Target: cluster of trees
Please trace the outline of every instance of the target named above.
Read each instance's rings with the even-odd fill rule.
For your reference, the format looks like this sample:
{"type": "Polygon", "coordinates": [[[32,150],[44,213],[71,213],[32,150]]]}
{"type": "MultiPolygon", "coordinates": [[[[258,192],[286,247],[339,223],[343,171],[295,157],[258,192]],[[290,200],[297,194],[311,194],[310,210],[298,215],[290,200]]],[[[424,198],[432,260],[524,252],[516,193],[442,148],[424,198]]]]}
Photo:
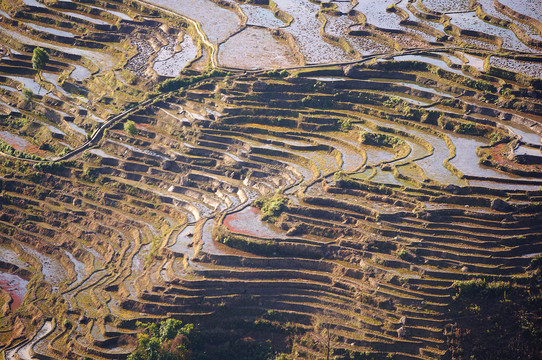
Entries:
{"type": "Polygon", "coordinates": [[[129,135],[133,136],[137,135],[138,131],[135,125],[135,122],[130,120],[128,120],[124,125],[124,129],[129,135]]]}
{"type": "Polygon", "coordinates": [[[391,135],[385,134],[364,132],[360,132],[360,139],[361,143],[374,146],[381,146],[386,147],[395,148],[404,144],[403,140],[397,137],[391,135]]]}
{"type": "Polygon", "coordinates": [[[540,359],[542,352],[542,255],[533,258],[524,276],[501,279],[489,278],[474,278],[453,283],[456,293],[450,308],[450,317],[455,320],[455,324],[447,331],[448,335],[447,340],[451,357],[457,359],[491,359],[497,360],[520,359],[540,359]]]}
{"type": "Polygon", "coordinates": [[[129,356],[127,360],[211,360],[220,359],[251,360],[269,360],[285,358],[274,353],[269,343],[258,342],[250,338],[243,338],[231,333],[222,332],[218,333],[212,333],[197,331],[192,324],[183,324],[181,320],[169,319],[157,324],[153,323],[147,324],[137,323],[138,327],[143,328],[143,332],[138,335],[138,344],[136,350],[129,356]]]}
{"type": "Polygon", "coordinates": [[[138,327],[144,327],[145,331],[138,336],[138,346],[135,352],[128,357],[128,360],[185,360],[192,359],[192,352],[190,349],[190,342],[189,338],[194,327],[193,324],[189,324],[183,325],[182,321],[171,319],[162,322],[158,325],[154,323],[146,325],[138,323],[138,327]]]}
{"type": "Polygon", "coordinates": [[[209,72],[199,75],[188,77],[180,77],[167,80],[161,83],[156,87],[156,91],[163,93],[174,91],[179,89],[193,84],[200,81],[210,78],[217,77],[221,77],[229,75],[229,73],[222,70],[214,69],[209,72]]]}
{"type": "MultiPolygon", "coordinates": [[[[38,75],[41,81],[41,70],[45,68],[46,65],[49,60],[49,55],[44,49],[40,47],[36,47],[33,51],[32,62],[33,69],[37,70],[38,71],[38,75]]],[[[31,99],[31,95],[27,96],[30,94],[24,94],[25,98],[29,100],[31,99]]]]}
{"type": "Polygon", "coordinates": [[[254,203],[255,206],[261,209],[261,219],[264,221],[275,222],[282,212],[286,204],[286,198],[281,194],[277,192],[272,196],[264,197],[256,200],[254,203]]]}

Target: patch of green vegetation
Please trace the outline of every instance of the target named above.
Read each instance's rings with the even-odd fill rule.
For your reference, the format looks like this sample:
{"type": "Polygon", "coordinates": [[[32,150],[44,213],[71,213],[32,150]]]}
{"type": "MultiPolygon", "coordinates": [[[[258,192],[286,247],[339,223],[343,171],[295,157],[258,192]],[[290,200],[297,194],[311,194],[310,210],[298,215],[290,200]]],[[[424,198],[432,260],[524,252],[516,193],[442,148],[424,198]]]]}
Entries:
{"type": "Polygon", "coordinates": [[[524,277],[514,277],[504,280],[495,279],[491,281],[481,278],[475,278],[468,280],[455,282],[456,295],[450,309],[450,315],[456,322],[448,333],[448,340],[450,355],[454,358],[465,358],[480,359],[487,358],[487,354],[491,354],[491,360],[524,359],[538,359],[542,349],[542,256],[533,258],[524,277]]]}
{"type": "Polygon", "coordinates": [[[497,89],[494,85],[488,82],[483,80],[473,79],[467,77],[463,78],[462,83],[464,85],[481,91],[494,93],[498,90],[497,89]]]}
{"type": "Polygon", "coordinates": [[[322,108],[326,109],[328,108],[332,108],[334,104],[334,100],[322,97],[317,97],[309,95],[307,96],[306,96],[300,100],[300,104],[305,107],[316,108],[322,108]]]}
{"type": "Polygon", "coordinates": [[[259,342],[247,337],[242,338],[230,333],[218,333],[202,332],[195,329],[193,324],[184,324],[180,320],[168,319],[157,324],[144,324],[138,321],[137,326],[145,330],[138,335],[138,345],[134,353],[128,356],[128,360],[202,360],[225,359],[248,360],[273,360],[276,355],[273,351],[269,342],[259,342]]]}
{"type": "Polygon", "coordinates": [[[394,110],[403,115],[407,119],[418,120],[427,112],[424,110],[416,109],[411,107],[410,103],[396,96],[392,96],[384,101],[383,105],[394,110]]]}
{"type": "Polygon", "coordinates": [[[0,119],[0,123],[5,126],[11,129],[21,129],[30,124],[31,122],[32,121],[25,117],[18,117],[10,116],[6,119],[0,119]]]}
{"type": "Polygon", "coordinates": [[[406,259],[408,256],[408,255],[407,251],[403,248],[402,248],[397,251],[397,256],[402,259],[406,259]]]}
{"type": "Polygon", "coordinates": [[[154,236],[152,240],[151,245],[149,252],[145,257],[145,267],[147,267],[151,264],[152,260],[158,253],[161,243],[161,237],[159,236],[154,236]]]}
{"type": "Polygon", "coordinates": [[[474,123],[464,123],[462,122],[457,124],[454,128],[454,132],[461,134],[470,135],[476,135],[478,134],[478,130],[474,123]]]}
{"type": "Polygon", "coordinates": [[[82,176],[82,180],[92,183],[94,183],[97,179],[99,175],[99,173],[96,169],[89,167],[87,167],[83,172],[82,176]]]}
{"type": "Polygon", "coordinates": [[[457,99],[453,98],[448,98],[441,101],[441,105],[452,107],[456,107],[460,106],[460,102],[457,99]]]}
{"type": "Polygon", "coordinates": [[[37,47],[33,49],[32,64],[33,69],[37,70],[39,75],[41,80],[41,76],[40,72],[46,65],[49,60],[49,55],[44,49],[40,47],[37,47]]]}
{"type": "Polygon", "coordinates": [[[22,93],[26,102],[30,102],[33,98],[34,94],[31,89],[25,88],[22,91],[22,93]]]}
{"type": "Polygon", "coordinates": [[[67,168],[75,165],[75,161],[59,161],[57,162],[43,162],[37,163],[33,165],[34,169],[45,172],[52,173],[57,173],[67,168]]]}
{"type": "Polygon", "coordinates": [[[405,103],[406,102],[402,99],[396,96],[393,96],[384,101],[383,105],[389,108],[394,108],[405,103]]]}
{"type": "Polygon", "coordinates": [[[286,70],[282,70],[275,69],[267,71],[264,74],[270,77],[277,78],[284,78],[289,76],[291,74],[286,70]]]}
{"type": "Polygon", "coordinates": [[[342,131],[347,131],[352,129],[351,119],[339,119],[338,122],[339,129],[342,131]]]}
{"type": "Polygon", "coordinates": [[[282,212],[285,206],[287,199],[283,195],[279,193],[275,193],[272,197],[264,197],[259,199],[254,202],[254,206],[255,206],[261,209],[261,220],[269,222],[274,223],[279,216],[282,212]]]}
{"type": "Polygon", "coordinates": [[[496,281],[486,282],[486,280],[481,278],[476,278],[468,280],[460,281],[455,281],[453,285],[457,292],[456,297],[461,297],[465,298],[474,297],[496,297],[503,296],[505,292],[510,290],[511,285],[510,282],[500,281],[496,281]]]}
{"type": "Polygon", "coordinates": [[[503,141],[507,142],[509,139],[510,138],[500,131],[495,131],[490,134],[489,138],[492,144],[495,144],[500,142],[503,141]]]}
{"type": "Polygon", "coordinates": [[[220,231],[217,238],[217,241],[222,243],[228,246],[228,247],[255,254],[265,256],[270,256],[277,255],[281,250],[274,241],[268,240],[266,241],[249,239],[242,236],[229,235],[224,231],[220,231]]]}
{"type": "Polygon", "coordinates": [[[43,160],[42,158],[38,156],[25,153],[15,149],[14,147],[0,139],[0,151],[8,155],[20,158],[34,160],[43,160]]]}
{"type": "Polygon", "coordinates": [[[137,326],[146,328],[144,332],[138,335],[138,346],[135,352],[128,356],[128,360],[186,360],[191,359],[190,342],[189,338],[194,327],[193,324],[189,324],[183,325],[182,321],[174,319],[169,319],[162,322],[158,325],[154,323],[144,325],[138,321],[137,326]]]}
{"type": "Polygon", "coordinates": [[[395,148],[404,144],[403,140],[397,137],[386,134],[382,134],[365,132],[361,132],[360,137],[361,143],[374,146],[381,146],[386,147],[395,148]]]}
{"type": "Polygon", "coordinates": [[[135,125],[134,121],[129,120],[127,121],[126,121],[124,125],[124,129],[129,135],[133,136],[137,135],[138,131],[135,125]]]}
{"type": "Polygon", "coordinates": [[[226,71],[214,69],[209,72],[199,75],[187,77],[180,77],[166,80],[158,85],[156,89],[158,92],[165,93],[177,90],[208,78],[219,77],[223,77],[231,74],[226,71]]]}

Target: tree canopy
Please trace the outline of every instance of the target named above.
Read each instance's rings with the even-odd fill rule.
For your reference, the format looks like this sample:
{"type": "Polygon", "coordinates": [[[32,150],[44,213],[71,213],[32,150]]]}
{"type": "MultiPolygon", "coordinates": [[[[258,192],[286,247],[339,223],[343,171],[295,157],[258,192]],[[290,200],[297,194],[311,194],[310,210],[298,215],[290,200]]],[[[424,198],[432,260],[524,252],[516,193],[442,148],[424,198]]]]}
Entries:
{"type": "Polygon", "coordinates": [[[135,125],[134,121],[128,120],[124,125],[124,129],[129,135],[134,136],[138,133],[138,131],[135,125]]]}
{"type": "Polygon", "coordinates": [[[42,70],[45,66],[49,59],[49,55],[44,49],[40,47],[36,47],[33,51],[32,64],[33,68],[37,70],[42,70]]]}
{"type": "Polygon", "coordinates": [[[171,318],[161,322],[145,324],[137,322],[137,326],[145,330],[138,334],[138,345],[134,352],[128,356],[128,360],[207,360],[224,359],[247,360],[276,360],[285,358],[284,354],[274,354],[269,341],[262,343],[248,337],[226,332],[202,332],[195,329],[193,324],[185,324],[181,321],[171,318]]]}
{"type": "Polygon", "coordinates": [[[30,102],[32,99],[34,94],[31,89],[25,88],[22,91],[22,93],[25,99],[25,101],[30,102]]]}
{"type": "Polygon", "coordinates": [[[136,351],[128,357],[128,360],[183,360],[191,358],[191,351],[188,349],[189,341],[188,337],[191,333],[193,329],[193,324],[189,324],[183,325],[182,321],[171,319],[162,322],[158,325],[153,323],[148,325],[138,324],[140,326],[145,326],[145,332],[138,336],[138,347],[136,351]]]}

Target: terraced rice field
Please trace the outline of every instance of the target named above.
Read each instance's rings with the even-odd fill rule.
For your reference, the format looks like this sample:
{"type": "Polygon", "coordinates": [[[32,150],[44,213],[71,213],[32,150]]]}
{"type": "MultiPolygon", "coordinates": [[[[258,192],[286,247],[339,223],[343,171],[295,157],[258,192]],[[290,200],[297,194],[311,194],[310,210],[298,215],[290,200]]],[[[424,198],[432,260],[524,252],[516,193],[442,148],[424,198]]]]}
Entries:
{"type": "MultiPolygon", "coordinates": [[[[464,357],[456,344],[463,322],[480,314],[475,296],[468,314],[458,312],[458,286],[472,280],[532,290],[529,280],[542,252],[542,141],[542,47],[536,13],[509,2],[466,1],[366,2],[310,2],[306,0],[265,2],[211,1],[34,1],[0,0],[0,68],[0,359],[125,359],[136,348],[137,323],[177,318],[216,334],[230,333],[267,339],[289,358],[384,359],[444,359],[464,357]],[[44,48],[51,58],[39,73],[31,66],[35,46],[44,48]],[[283,204],[269,221],[262,220],[268,198],[280,198],[283,204]]],[[[512,289],[499,303],[514,302],[512,289]]],[[[531,292],[532,303],[540,300],[540,294],[531,292]]]]}

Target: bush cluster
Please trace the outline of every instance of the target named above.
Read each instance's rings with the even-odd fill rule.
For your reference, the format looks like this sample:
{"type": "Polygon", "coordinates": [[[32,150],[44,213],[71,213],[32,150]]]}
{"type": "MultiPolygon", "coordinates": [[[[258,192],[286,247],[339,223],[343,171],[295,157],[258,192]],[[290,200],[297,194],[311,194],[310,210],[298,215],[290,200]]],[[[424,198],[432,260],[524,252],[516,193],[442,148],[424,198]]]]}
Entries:
{"type": "Polygon", "coordinates": [[[456,281],[452,284],[457,291],[456,297],[461,297],[467,298],[478,297],[495,297],[504,296],[505,292],[510,290],[511,286],[510,282],[500,281],[494,281],[488,282],[482,278],[475,278],[468,280],[460,281],[456,281]]]}
{"type": "Polygon", "coordinates": [[[261,198],[255,201],[254,205],[261,209],[261,217],[262,221],[275,222],[280,215],[284,208],[286,203],[286,198],[282,195],[277,192],[274,196],[261,198]]]}
{"type": "Polygon", "coordinates": [[[208,78],[219,77],[228,75],[229,73],[221,70],[213,69],[212,71],[200,75],[188,77],[180,77],[167,80],[161,83],[157,87],[157,91],[164,93],[171,92],[190,85],[208,78]]]}
{"type": "Polygon", "coordinates": [[[0,141],[0,151],[11,156],[27,159],[34,160],[43,160],[39,156],[28,154],[15,149],[14,147],[9,144],[1,140],[0,141]]]}
{"type": "Polygon", "coordinates": [[[128,356],[128,360],[186,360],[191,359],[190,341],[189,337],[194,327],[193,324],[189,324],[183,325],[182,321],[174,319],[169,319],[161,322],[158,326],[156,323],[144,325],[138,321],[138,327],[145,327],[145,331],[138,336],[138,346],[135,352],[128,356]]]}
{"type": "Polygon", "coordinates": [[[137,135],[138,131],[135,125],[134,121],[128,120],[124,125],[124,129],[129,135],[133,136],[137,135]]]}
{"type": "Polygon", "coordinates": [[[144,328],[143,332],[138,335],[138,345],[134,353],[128,356],[128,360],[201,360],[224,359],[251,360],[273,360],[275,356],[269,342],[258,342],[248,338],[238,338],[235,334],[214,332],[214,333],[196,331],[193,324],[183,324],[182,321],[170,318],[157,324],[153,323],[149,324],[137,323],[138,327],[144,328]]]}
{"type": "Polygon", "coordinates": [[[360,135],[360,139],[363,144],[386,147],[395,148],[404,144],[403,140],[397,137],[386,134],[371,133],[367,132],[362,132],[360,135]]]}

